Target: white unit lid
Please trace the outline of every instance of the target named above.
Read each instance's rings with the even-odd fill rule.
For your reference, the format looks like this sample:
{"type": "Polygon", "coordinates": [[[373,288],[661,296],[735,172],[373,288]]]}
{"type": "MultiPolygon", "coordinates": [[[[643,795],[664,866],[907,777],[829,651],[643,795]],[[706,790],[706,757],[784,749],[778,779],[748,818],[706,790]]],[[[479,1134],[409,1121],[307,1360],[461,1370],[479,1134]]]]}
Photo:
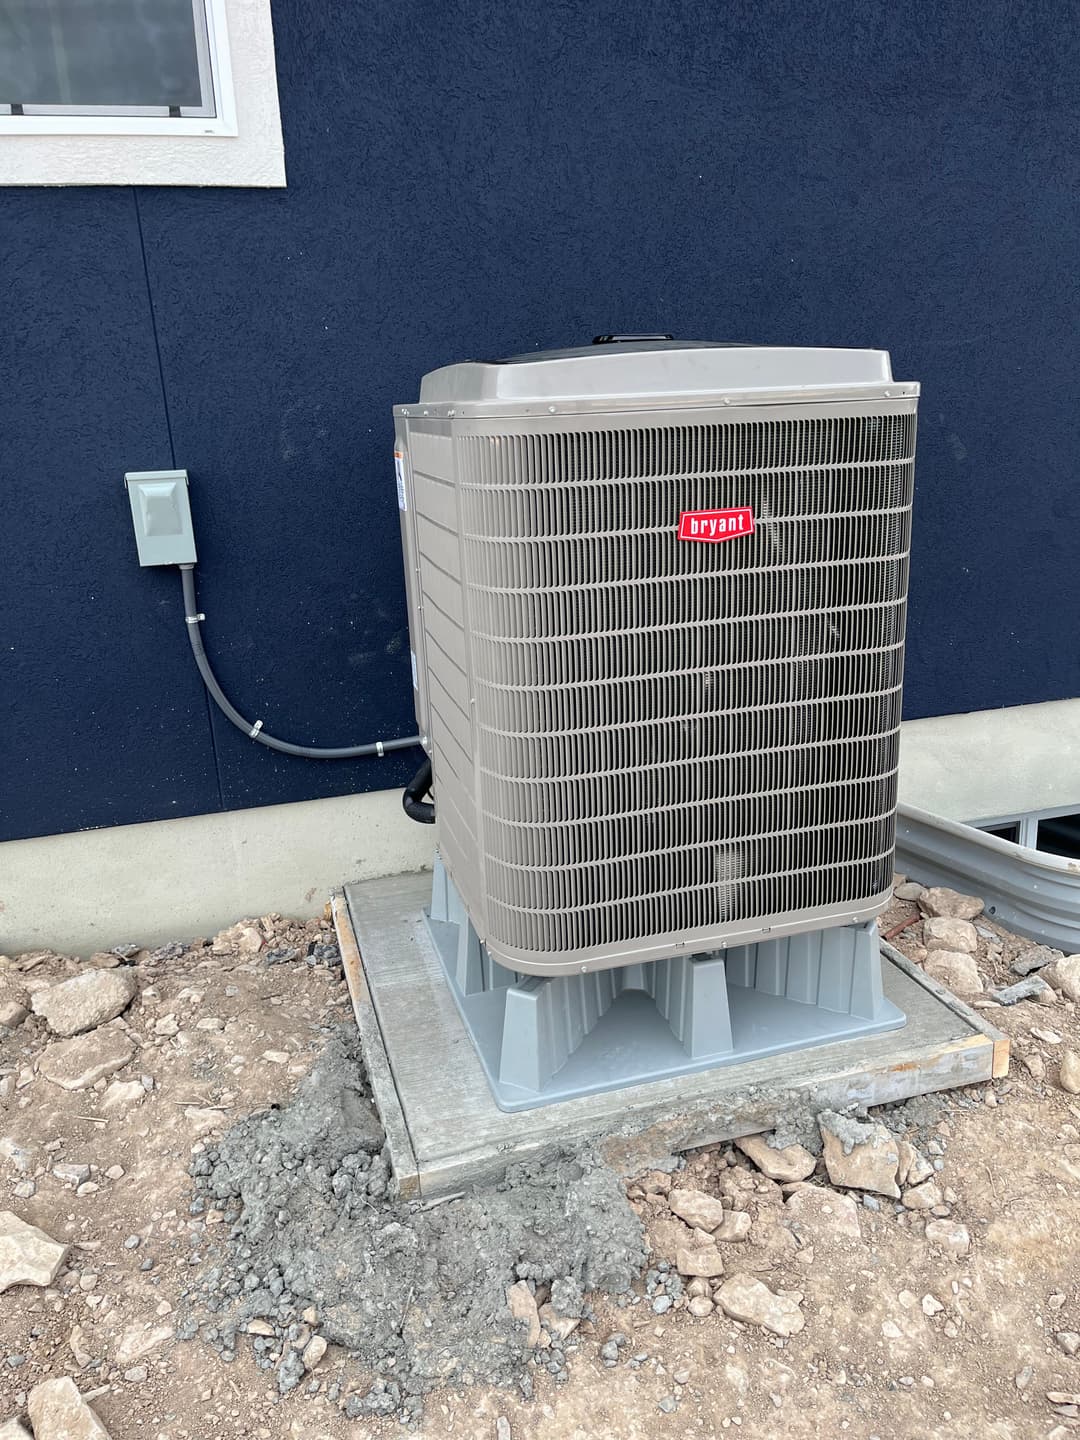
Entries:
{"type": "Polygon", "coordinates": [[[469,361],[443,367],[422,377],[420,404],[590,399],[606,397],[664,397],[766,391],[792,391],[873,386],[892,383],[890,356],[884,350],[775,346],[650,338],[598,342],[584,347],[533,352],[490,361],[469,361]]]}

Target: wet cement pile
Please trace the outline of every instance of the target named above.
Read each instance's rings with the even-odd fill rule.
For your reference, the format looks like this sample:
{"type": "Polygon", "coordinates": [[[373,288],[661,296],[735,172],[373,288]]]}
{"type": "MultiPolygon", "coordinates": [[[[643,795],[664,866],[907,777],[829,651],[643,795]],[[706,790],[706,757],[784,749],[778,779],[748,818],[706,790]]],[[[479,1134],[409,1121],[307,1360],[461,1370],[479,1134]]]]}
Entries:
{"type": "MultiPolygon", "coordinates": [[[[345,1397],[347,1414],[398,1413],[404,1420],[418,1417],[423,1393],[436,1384],[483,1382],[532,1389],[527,1327],[512,1317],[506,1301],[507,1287],[522,1279],[547,1293],[560,1314],[581,1315],[586,1291],[626,1292],[645,1260],[641,1226],[617,1177],[587,1152],[511,1168],[504,1184],[426,1210],[393,1201],[380,1126],[367,1089],[358,1041],[347,1032],[335,1034],[288,1106],[250,1117],[192,1161],[196,1215],[209,1207],[224,1212],[224,1236],[187,1298],[191,1309],[178,1333],[185,1339],[200,1335],[229,1359],[247,1332],[263,1369],[275,1369],[282,1394],[304,1381],[303,1349],[313,1333],[346,1348],[376,1380],[366,1393],[345,1397]]],[[[557,1376],[565,1373],[566,1355],[557,1339],[534,1358],[557,1376]]]]}

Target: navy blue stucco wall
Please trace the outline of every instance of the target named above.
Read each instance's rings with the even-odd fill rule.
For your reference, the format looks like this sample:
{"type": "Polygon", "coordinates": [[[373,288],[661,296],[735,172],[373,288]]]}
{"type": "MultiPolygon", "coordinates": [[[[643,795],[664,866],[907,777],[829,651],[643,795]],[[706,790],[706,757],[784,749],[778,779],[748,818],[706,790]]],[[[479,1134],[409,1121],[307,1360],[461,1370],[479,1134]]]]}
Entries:
{"type": "Polygon", "coordinates": [[[5,360],[0,401],[3,779],[0,839],[397,785],[414,757],[330,765],[284,759],[251,744],[208,709],[187,653],[177,574],[138,569],[121,481],[123,470],[183,466],[191,471],[207,642],[226,688],[242,708],[288,738],[322,744],[358,742],[413,729],[391,454],[391,403],[414,398],[423,371],[460,358],[577,342],[599,331],[667,330],[686,337],[889,347],[897,376],[923,382],[906,713],[919,716],[1080,695],[1077,341],[1080,330],[1080,21],[1063,3],[788,4],[781,0],[585,0],[332,3],[328,0],[273,0],[288,190],[89,189],[0,191],[5,360]]]}

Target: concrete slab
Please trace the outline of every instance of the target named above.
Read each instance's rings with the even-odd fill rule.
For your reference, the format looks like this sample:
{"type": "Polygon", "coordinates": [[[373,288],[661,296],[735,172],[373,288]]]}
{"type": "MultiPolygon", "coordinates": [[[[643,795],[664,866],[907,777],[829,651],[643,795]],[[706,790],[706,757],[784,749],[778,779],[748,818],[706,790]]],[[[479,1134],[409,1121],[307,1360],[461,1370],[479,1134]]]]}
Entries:
{"type": "Polygon", "coordinates": [[[883,945],[885,993],[909,1018],[904,1028],[574,1099],[542,1108],[510,1113],[497,1109],[421,915],[428,900],[429,876],[408,874],[350,884],[334,903],[334,914],[376,1100],[386,1124],[391,1161],[403,1195],[436,1197],[500,1178],[510,1162],[540,1158],[564,1146],[594,1141],[611,1164],[628,1177],[684,1149],[771,1129],[791,1111],[889,1103],[937,1090],[983,1081],[1008,1071],[1008,1041],[979,1015],[927,977],[889,945],[883,945]]]}

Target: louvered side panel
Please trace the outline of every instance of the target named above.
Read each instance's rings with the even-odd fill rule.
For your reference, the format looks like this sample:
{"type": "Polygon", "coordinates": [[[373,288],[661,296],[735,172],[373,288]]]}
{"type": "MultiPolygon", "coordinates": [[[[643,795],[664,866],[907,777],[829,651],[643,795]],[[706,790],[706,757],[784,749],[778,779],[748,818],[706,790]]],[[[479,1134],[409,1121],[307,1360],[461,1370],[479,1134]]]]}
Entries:
{"type": "Polygon", "coordinates": [[[482,925],[485,908],[480,831],[476,805],[477,782],[469,673],[468,608],[461,573],[461,549],[455,443],[448,422],[413,420],[406,429],[410,463],[420,636],[413,636],[413,647],[422,653],[430,750],[435,778],[438,844],[445,864],[476,922],[482,925]]]}

